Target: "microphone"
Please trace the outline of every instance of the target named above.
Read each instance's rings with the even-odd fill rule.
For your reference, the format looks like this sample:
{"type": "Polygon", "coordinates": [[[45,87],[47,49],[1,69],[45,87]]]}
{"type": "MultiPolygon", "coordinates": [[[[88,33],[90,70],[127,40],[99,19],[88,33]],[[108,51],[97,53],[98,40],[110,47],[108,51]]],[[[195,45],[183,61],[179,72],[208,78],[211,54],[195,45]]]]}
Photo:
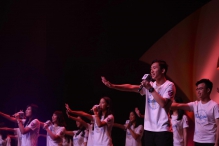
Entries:
{"type": "MultiPolygon", "coordinates": [[[[147,80],[149,83],[152,79],[152,78],[150,74],[144,74],[144,77],[143,75],[142,80],[147,80]]],[[[138,90],[139,93],[142,89],[143,87],[143,85],[140,85],[139,89],[138,90]]]]}
{"type": "MultiPolygon", "coordinates": [[[[100,105],[93,105],[98,108],[99,111],[100,109],[100,105]]],[[[89,111],[89,112],[93,112],[93,108],[92,107],[89,111]]]]}

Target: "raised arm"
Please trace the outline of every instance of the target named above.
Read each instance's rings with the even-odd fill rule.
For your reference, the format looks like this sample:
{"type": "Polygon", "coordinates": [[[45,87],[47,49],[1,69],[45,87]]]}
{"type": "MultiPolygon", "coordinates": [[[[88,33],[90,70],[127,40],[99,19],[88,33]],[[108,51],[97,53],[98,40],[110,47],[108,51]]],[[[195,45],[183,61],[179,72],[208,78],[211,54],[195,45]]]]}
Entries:
{"type": "Polygon", "coordinates": [[[13,122],[16,122],[16,118],[12,117],[11,116],[6,114],[2,112],[0,112],[0,116],[1,116],[13,122]]]}
{"type": "Polygon", "coordinates": [[[143,118],[144,118],[144,115],[142,115],[137,107],[136,106],[135,111],[138,116],[138,117],[143,118]]]}
{"type": "Polygon", "coordinates": [[[65,104],[66,110],[69,114],[74,114],[75,115],[82,116],[90,120],[94,120],[93,119],[92,115],[89,114],[82,111],[77,111],[71,110],[68,104],[65,104]]]}
{"type": "Polygon", "coordinates": [[[74,117],[69,115],[67,111],[66,113],[68,117],[69,118],[75,121],[77,121],[81,123],[84,127],[88,128],[88,124],[83,120],[80,118],[74,117]]]}
{"type": "Polygon", "coordinates": [[[110,88],[122,91],[133,92],[137,92],[138,94],[138,90],[140,86],[140,85],[125,84],[113,84],[109,82],[106,78],[102,76],[101,79],[102,79],[102,83],[104,84],[109,88],[110,88]]]}
{"type": "Polygon", "coordinates": [[[188,104],[182,103],[172,103],[171,106],[172,111],[173,110],[180,109],[190,111],[190,108],[188,104]]]}

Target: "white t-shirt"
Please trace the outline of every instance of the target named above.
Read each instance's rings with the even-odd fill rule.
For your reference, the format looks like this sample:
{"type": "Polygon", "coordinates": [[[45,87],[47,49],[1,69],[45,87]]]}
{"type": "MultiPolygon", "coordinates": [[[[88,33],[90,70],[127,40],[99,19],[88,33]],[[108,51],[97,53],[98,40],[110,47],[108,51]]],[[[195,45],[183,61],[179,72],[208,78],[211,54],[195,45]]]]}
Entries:
{"type": "Polygon", "coordinates": [[[80,132],[80,134],[76,135],[76,133],[80,130],[76,130],[72,132],[74,133],[73,140],[73,146],[85,146],[86,141],[87,143],[88,135],[88,130],[84,130],[84,132],[80,132]]]}
{"type": "Polygon", "coordinates": [[[87,146],[93,146],[93,141],[94,129],[93,131],[94,124],[91,124],[87,123],[88,125],[88,132],[89,130],[88,139],[87,146]]]}
{"type": "MultiPolygon", "coordinates": [[[[171,131],[170,120],[168,116],[169,108],[167,111],[166,109],[161,107],[155,100],[154,98],[149,91],[145,88],[143,88],[140,93],[142,94],[140,95],[145,95],[146,98],[145,103],[145,109],[144,128],[146,130],[156,132],[167,131],[171,131]]],[[[172,100],[174,98],[176,91],[174,83],[171,82],[167,80],[162,85],[158,86],[156,84],[156,80],[155,82],[151,82],[151,84],[158,94],[165,98],[172,100]]]]}
{"type": "Polygon", "coordinates": [[[93,146],[113,146],[111,137],[111,133],[114,122],[114,117],[111,113],[111,115],[108,115],[104,120],[104,116],[101,117],[101,121],[105,121],[107,124],[105,126],[99,127],[97,126],[95,117],[96,116],[92,115],[94,120],[94,129],[93,142],[93,146]]]}
{"type": "Polygon", "coordinates": [[[56,126],[52,125],[47,128],[54,134],[59,136],[60,138],[54,140],[50,137],[48,133],[47,134],[47,146],[63,146],[63,140],[65,129],[65,127],[60,126],[56,126]]]}
{"type": "Polygon", "coordinates": [[[133,124],[131,127],[131,128],[136,134],[140,135],[138,139],[136,141],[131,134],[129,129],[126,130],[126,141],[125,146],[142,146],[141,137],[142,139],[143,133],[143,126],[141,125],[137,126],[139,127],[134,128],[133,124]]]}
{"type": "Polygon", "coordinates": [[[194,141],[200,143],[215,143],[216,138],[216,134],[217,126],[215,120],[215,119],[219,118],[219,105],[215,102],[212,100],[210,100],[210,101],[204,104],[201,103],[201,101],[197,101],[188,103],[188,104],[190,107],[190,111],[192,111],[194,112],[195,120],[195,124],[194,141]]]}
{"type": "Polygon", "coordinates": [[[17,146],[21,146],[22,135],[19,128],[14,128],[15,132],[15,133],[17,136],[17,146]]]}
{"type": "MultiPolygon", "coordinates": [[[[39,123],[38,119],[35,119],[31,121],[26,127],[28,127],[32,130],[31,131],[25,134],[22,134],[22,140],[21,145],[24,146],[37,146],[38,138],[40,127],[40,121],[39,123]]],[[[26,119],[22,120],[22,121],[24,125],[25,120],[26,119]]]]}
{"type": "Polygon", "coordinates": [[[184,146],[184,140],[183,133],[183,129],[189,127],[188,122],[187,116],[185,115],[184,114],[181,120],[177,120],[177,118],[178,116],[171,115],[171,121],[173,133],[173,142],[174,146],[184,146]]]}

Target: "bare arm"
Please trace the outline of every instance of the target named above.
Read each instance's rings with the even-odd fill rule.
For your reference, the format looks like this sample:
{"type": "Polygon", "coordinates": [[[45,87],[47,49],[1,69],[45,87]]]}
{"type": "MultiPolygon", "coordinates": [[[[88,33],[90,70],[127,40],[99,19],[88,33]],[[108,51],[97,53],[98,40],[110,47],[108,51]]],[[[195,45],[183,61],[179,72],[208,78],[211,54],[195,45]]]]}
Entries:
{"type": "Polygon", "coordinates": [[[83,120],[81,118],[77,118],[69,115],[70,114],[67,114],[68,118],[72,119],[72,120],[80,122],[84,127],[88,128],[88,124],[83,120]]]}
{"type": "Polygon", "coordinates": [[[15,131],[14,128],[2,127],[0,127],[0,130],[11,131],[15,132],[13,131],[15,131]]]}
{"type": "Polygon", "coordinates": [[[74,136],[74,135],[73,131],[65,131],[66,136],[67,135],[74,136]]]}
{"type": "Polygon", "coordinates": [[[92,115],[89,114],[82,111],[75,111],[70,109],[68,104],[65,104],[66,109],[68,113],[77,115],[82,116],[90,120],[94,120],[93,119],[92,115]]]}
{"type": "Polygon", "coordinates": [[[180,109],[189,111],[190,109],[189,105],[188,104],[178,103],[172,103],[171,108],[173,110],[180,109]]]}
{"type": "Polygon", "coordinates": [[[216,133],[216,137],[215,146],[218,146],[219,144],[219,119],[215,119],[216,121],[217,129],[216,133]]]}
{"type": "Polygon", "coordinates": [[[55,140],[61,137],[59,136],[61,135],[57,135],[55,134],[51,131],[50,130],[47,125],[46,127],[45,125],[44,129],[48,132],[47,133],[50,137],[51,139],[55,140]]]}
{"type": "Polygon", "coordinates": [[[144,118],[144,115],[142,115],[137,107],[136,106],[135,111],[138,116],[138,117],[143,118],[144,118]]]}
{"type": "Polygon", "coordinates": [[[187,137],[187,132],[188,128],[186,127],[187,128],[183,128],[183,134],[184,142],[184,146],[188,146],[187,145],[188,138],[187,139],[188,135],[187,137]]]}
{"type": "Polygon", "coordinates": [[[4,113],[0,112],[0,116],[1,116],[13,122],[16,122],[16,118],[12,117],[11,116],[4,113]]]}
{"type": "Polygon", "coordinates": [[[127,128],[130,132],[133,138],[136,140],[140,137],[140,134],[136,133],[135,132],[135,131],[131,129],[131,125],[130,122],[127,126],[127,128]]]}
{"type": "Polygon", "coordinates": [[[103,85],[104,84],[109,88],[115,89],[121,91],[133,92],[137,92],[138,94],[138,90],[140,86],[140,85],[125,84],[113,84],[108,81],[108,79],[107,81],[105,77],[101,77],[102,81],[103,85]]]}
{"type": "Polygon", "coordinates": [[[126,127],[124,125],[116,123],[115,124],[114,122],[113,127],[121,128],[119,129],[126,130],[126,127]]]}

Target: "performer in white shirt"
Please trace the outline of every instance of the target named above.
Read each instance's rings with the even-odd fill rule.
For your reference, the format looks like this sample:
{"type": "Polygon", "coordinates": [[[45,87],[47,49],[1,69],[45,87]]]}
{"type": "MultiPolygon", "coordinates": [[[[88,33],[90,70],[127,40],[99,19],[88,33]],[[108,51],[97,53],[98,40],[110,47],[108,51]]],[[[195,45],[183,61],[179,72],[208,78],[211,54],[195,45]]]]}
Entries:
{"type": "Polygon", "coordinates": [[[126,139],[125,146],[142,146],[141,137],[142,139],[144,128],[143,130],[143,125],[140,124],[139,118],[135,112],[133,111],[131,111],[129,116],[129,120],[126,120],[126,123],[124,125],[116,123],[115,122],[113,126],[116,127],[120,128],[126,131],[126,139]]]}
{"type": "Polygon", "coordinates": [[[171,110],[177,109],[181,109],[189,111],[194,112],[195,120],[195,128],[194,137],[193,139],[195,143],[195,146],[218,146],[219,144],[219,104],[210,99],[210,94],[212,90],[213,86],[213,83],[208,79],[202,79],[196,82],[196,87],[197,101],[186,103],[185,104],[181,103],[172,103],[171,108],[173,109],[171,110]]]}
{"type": "MultiPolygon", "coordinates": [[[[184,110],[178,109],[174,109],[176,110],[170,110],[170,115],[172,127],[173,135],[173,145],[176,146],[187,146],[187,139],[188,139],[187,135],[188,127],[189,127],[188,123],[188,119],[186,115],[183,113],[185,113],[184,110]]],[[[181,98],[177,97],[175,97],[173,102],[179,103],[183,103],[181,98]]]]}
{"type": "Polygon", "coordinates": [[[19,123],[18,124],[18,126],[22,135],[21,144],[21,146],[37,146],[39,131],[40,127],[40,123],[37,118],[37,114],[38,106],[34,104],[30,104],[29,106],[28,104],[26,111],[25,110],[25,115],[26,119],[20,119],[24,117],[22,115],[21,117],[21,112],[18,112],[14,114],[14,117],[12,117],[9,115],[5,114],[1,112],[0,111],[0,115],[11,121],[19,123]]]}
{"type": "Polygon", "coordinates": [[[94,122],[93,141],[93,146],[113,146],[112,141],[111,135],[111,131],[113,126],[114,121],[114,117],[112,113],[111,106],[111,99],[108,97],[102,97],[100,100],[100,101],[99,105],[94,105],[92,109],[94,113],[94,115],[91,115],[82,111],[74,111],[70,109],[68,105],[66,105],[66,108],[69,113],[79,115],[88,118],[89,120],[94,122]]]}
{"type": "Polygon", "coordinates": [[[76,121],[76,124],[78,128],[78,130],[71,131],[67,131],[66,129],[65,133],[66,135],[70,135],[73,136],[73,146],[87,146],[88,135],[88,131],[85,126],[87,123],[83,120],[82,119],[82,118],[78,116],[79,117],[75,117],[71,116],[67,113],[68,118],[69,118],[76,121]]]}
{"type": "Polygon", "coordinates": [[[43,130],[44,128],[47,132],[47,146],[63,146],[63,139],[65,132],[65,122],[64,117],[61,111],[55,111],[52,116],[52,122],[47,121],[49,122],[44,123],[44,125],[43,130]]]}
{"type": "Polygon", "coordinates": [[[126,84],[114,84],[108,81],[105,77],[101,76],[102,82],[103,84],[109,88],[114,89],[121,91],[132,92],[140,93],[141,95],[145,95],[145,106],[144,127],[144,143],[148,146],[169,146],[173,145],[173,134],[171,131],[171,126],[170,119],[168,115],[170,107],[171,104],[176,92],[176,89],[174,83],[166,79],[166,75],[168,68],[168,66],[165,61],[161,60],[154,60],[151,64],[151,72],[150,72],[152,79],[148,79],[143,77],[140,85],[126,84]],[[155,80],[153,83],[151,80],[155,80]]]}

